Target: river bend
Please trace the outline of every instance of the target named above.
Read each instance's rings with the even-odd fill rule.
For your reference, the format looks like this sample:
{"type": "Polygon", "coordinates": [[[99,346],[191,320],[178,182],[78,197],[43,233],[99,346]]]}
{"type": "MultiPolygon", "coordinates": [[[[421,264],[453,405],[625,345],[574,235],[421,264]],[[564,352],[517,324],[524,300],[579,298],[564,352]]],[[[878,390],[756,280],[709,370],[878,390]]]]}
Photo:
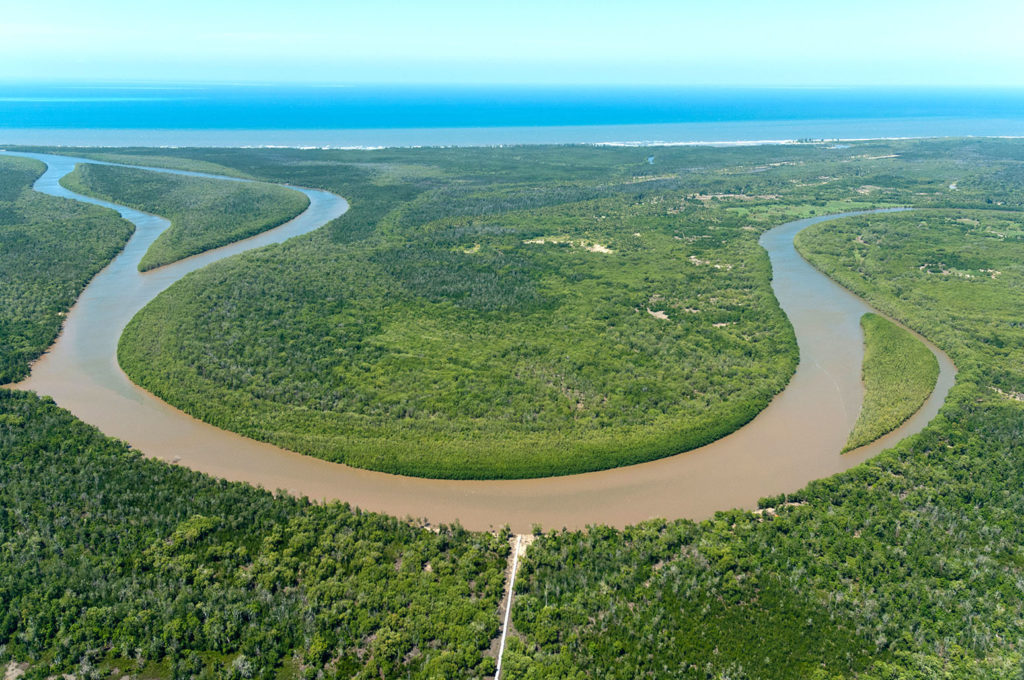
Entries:
{"type": "MultiPolygon", "coordinates": [[[[37,191],[112,208],[137,226],[125,249],[91,281],[70,311],[56,343],[33,366],[30,377],[13,387],[48,395],[79,418],[151,456],[220,477],[325,500],[342,500],[367,510],[424,519],[436,524],[457,520],[474,531],[510,525],[518,534],[528,532],[535,523],[547,528],[578,528],[597,523],[620,527],[654,517],[703,519],[722,509],[755,507],[759,498],[797,490],[809,482],[848,469],[924,428],[940,409],[955,379],[956,368],[944,353],[925,341],[940,362],[938,385],[920,410],[898,429],[870,445],[840,456],[863,401],[861,315],[874,309],[812,267],[794,250],[793,236],[811,224],[859,213],[824,216],[787,223],[762,234],[761,242],[771,258],[774,293],[793,324],[800,350],[800,363],[789,385],[749,424],[714,443],[680,455],[622,468],[555,478],[495,481],[430,480],[368,471],[305,456],[213,427],[177,410],[131,382],[116,363],[116,346],[126,324],[146,303],[183,276],[222,258],[313,231],[347,211],[345,200],[329,192],[293,187],[310,197],[308,209],[288,223],[255,236],[141,274],[136,267],[148,247],[169,224],[166,219],[70,192],[58,182],[78,164],[98,161],[54,155],[18,153],[45,162],[47,169],[34,186],[37,191]]],[[[144,169],[242,182],[234,178],[158,168],[144,169]]]]}

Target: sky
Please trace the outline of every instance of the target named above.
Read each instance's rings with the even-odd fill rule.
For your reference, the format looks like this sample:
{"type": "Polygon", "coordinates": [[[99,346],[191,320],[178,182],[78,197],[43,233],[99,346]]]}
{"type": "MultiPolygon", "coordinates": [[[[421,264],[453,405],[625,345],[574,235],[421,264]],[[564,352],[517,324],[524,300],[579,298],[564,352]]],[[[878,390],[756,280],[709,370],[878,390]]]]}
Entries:
{"type": "Polygon", "coordinates": [[[887,85],[1024,87],[1023,0],[977,0],[971,3],[940,0],[863,0],[831,4],[822,0],[639,0],[612,2],[600,0],[253,0],[88,0],[7,3],[0,19],[0,81],[66,81],[203,82],[323,84],[401,83],[502,84],[842,86],[887,85]]]}

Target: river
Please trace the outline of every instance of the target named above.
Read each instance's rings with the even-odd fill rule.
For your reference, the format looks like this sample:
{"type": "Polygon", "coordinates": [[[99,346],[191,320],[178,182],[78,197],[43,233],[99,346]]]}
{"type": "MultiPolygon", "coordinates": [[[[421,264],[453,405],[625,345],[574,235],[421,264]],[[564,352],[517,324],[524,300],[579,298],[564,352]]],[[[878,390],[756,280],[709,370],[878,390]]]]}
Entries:
{"type": "MultiPolygon", "coordinates": [[[[534,524],[557,529],[602,524],[620,527],[654,517],[703,519],[722,509],[755,507],[759,498],[797,490],[813,480],[848,469],[923,428],[937,413],[955,379],[956,368],[945,354],[926,341],[940,362],[938,385],[920,410],[898,429],[868,446],[840,455],[859,412],[864,390],[860,379],[863,344],[859,318],[872,308],[809,265],[795,250],[792,237],[811,224],[859,213],[825,216],[786,223],[761,235],[773,267],[773,290],[794,327],[802,358],[789,385],[750,423],[730,435],[699,449],[653,462],[580,475],[529,480],[463,481],[411,478],[358,469],[294,453],[213,427],[177,410],[131,382],[116,363],[116,344],[127,322],[151,299],[186,274],[224,257],[308,233],[346,212],[346,200],[327,192],[294,187],[311,198],[308,209],[292,221],[262,234],[141,274],[136,268],[140,259],[169,221],[162,218],[69,192],[58,181],[86,159],[40,154],[15,154],[41,160],[49,166],[33,187],[38,191],[113,208],[137,226],[125,249],[90,282],[70,311],[58,340],[33,366],[30,377],[13,387],[48,395],[79,418],[150,456],[220,477],[321,500],[341,500],[368,510],[444,524],[457,520],[467,529],[482,530],[510,525],[515,533],[529,532],[534,524]]],[[[216,176],[158,169],[173,174],[216,176]]]]}

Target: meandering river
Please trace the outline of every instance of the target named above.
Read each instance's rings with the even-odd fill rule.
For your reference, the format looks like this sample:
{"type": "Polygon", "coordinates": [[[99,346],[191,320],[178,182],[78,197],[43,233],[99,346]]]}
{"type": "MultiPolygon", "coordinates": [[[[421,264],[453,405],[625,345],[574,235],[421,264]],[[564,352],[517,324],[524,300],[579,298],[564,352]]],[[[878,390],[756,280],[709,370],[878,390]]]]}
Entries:
{"type": "MultiPolygon", "coordinates": [[[[936,415],[955,379],[956,368],[945,354],[925,341],[940,362],[938,385],[922,408],[900,428],[872,444],[840,456],[864,396],[860,377],[863,348],[859,317],[872,308],[809,265],[795,250],[792,237],[811,224],[859,213],[825,216],[791,222],[768,231],[760,238],[772,261],[774,293],[794,326],[800,349],[800,363],[789,385],[752,422],[723,439],[687,453],[639,465],[565,477],[502,481],[459,481],[412,478],[362,470],[301,455],[227,432],[192,418],[132,383],[116,364],[116,346],[126,324],[146,303],[183,276],[221,258],[313,231],[347,211],[346,200],[331,193],[295,187],[311,199],[307,210],[290,222],[256,236],[142,274],[137,270],[138,261],[168,223],[166,219],[76,194],[61,187],[58,181],[78,164],[96,161],[55,155],[17,154],[41,160],[49,166],[33,187],[41,192],[113,208],[136,225],[136,231],[122,252],[90,282],[68,314],[61,335],[24,381],[13,386],[53,397],[56,403],[109,435],[120,438],[147,455],[213,475],[320,499],[346,501],[367,510],[430,520],[434,524],[459,521],[470,530],[510,525],[517,533],[528,532],[535,523],[547,528],[576,528],[599,523],[621,527],[654,517],[703,519],[722,509],[755,507],[758,498],[797,490],[813,480],[848,469],[920,430],[936,415]]],[[[239,181],[207,174],[149,168],[165,172],[239,181]]]]}

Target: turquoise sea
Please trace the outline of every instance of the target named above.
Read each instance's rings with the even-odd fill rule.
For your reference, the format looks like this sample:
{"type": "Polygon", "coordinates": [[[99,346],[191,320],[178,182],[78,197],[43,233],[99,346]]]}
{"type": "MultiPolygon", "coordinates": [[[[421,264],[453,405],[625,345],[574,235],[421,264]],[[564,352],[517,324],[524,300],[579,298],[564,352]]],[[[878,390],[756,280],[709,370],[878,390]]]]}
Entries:
{"type": "Polygon", "coordinates": [[[623,144],[776,142],[807,139],[854,139],[887,137],[1024,136],[1024,90],[888,88],[749,88],[563,87],[341,86],[307,87],[215,85],[89,84],[7,84],[0,84],[0,144],[156,146],[263,146],[360,147],[438,145],[491,145],[529,143],[596,143],[623,144]]]}

